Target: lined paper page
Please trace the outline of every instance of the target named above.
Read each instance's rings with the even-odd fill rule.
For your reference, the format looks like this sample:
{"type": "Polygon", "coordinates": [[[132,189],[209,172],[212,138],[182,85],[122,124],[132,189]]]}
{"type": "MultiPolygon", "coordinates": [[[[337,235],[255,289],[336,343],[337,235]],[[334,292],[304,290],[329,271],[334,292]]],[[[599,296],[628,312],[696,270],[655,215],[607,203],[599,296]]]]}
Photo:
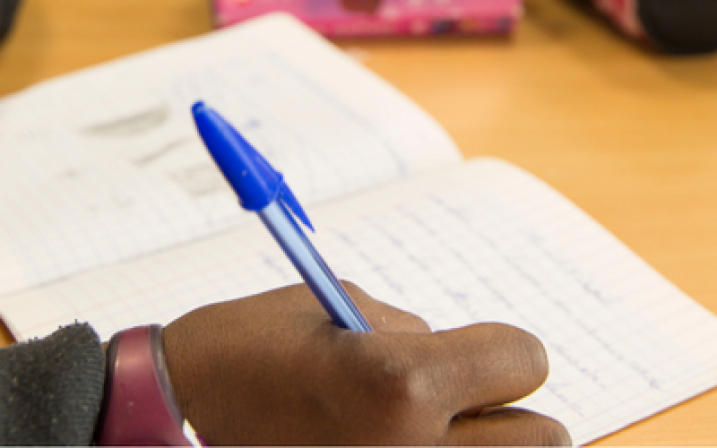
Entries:
{"type": "Polygon", "coordinates": [[[289,16],[278,15],[99,66],[45,83],[0,102],[0,295],[53,280],[82,270],[155,251],[237,225],[245,216],[200,142],[190,115],[190,106],[201,98],[220,111],[286,175],[299,199],[306,203],[316,202],[459,160],[459,153],[444,131],[406,98],[289,16]]]}
{"type": "MultiPolygon", "coordinates": [[[[572,204],[538,180],[511,165],[491,159],[477,159],[439,174],[423,176],[386,188],[313,207],[309,211],[318,232],[313,240],[337,274],[358,284],[374,297],[423,316],[436,331],[490,320],[510,323],[534,333],[546,344],[552,366],[547,385],[519,404],[550,415],[566,424],[578,445],[591,441],[707,389],[717,384],[717,319],[678,290],[572,204]]],[[[0,299],[0,311],[15,330],[25,338],[49,333],[58,325],[77,319],[90,321],[105,339],[116,331],[132,325],[154,322],[165,323],[202,304],[239,297],[299,281],[299,276],[256,219],[253,224],[162,254],[98,271],[27,293],[0,299]]]]}

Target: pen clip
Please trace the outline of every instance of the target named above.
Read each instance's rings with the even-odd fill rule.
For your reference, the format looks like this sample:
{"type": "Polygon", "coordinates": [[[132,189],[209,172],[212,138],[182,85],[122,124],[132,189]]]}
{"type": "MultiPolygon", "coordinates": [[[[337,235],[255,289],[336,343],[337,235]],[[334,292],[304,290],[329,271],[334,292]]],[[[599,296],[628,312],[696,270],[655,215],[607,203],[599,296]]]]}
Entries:
{"type": "Polygon", "coordinates": [[[303,224],[313,232],[315,231],[307,215],[294,195],[286,183],[283,182],[279,190],[278,199],[282,204],[290,210],[292,214],[298,218],[303,224]]]}

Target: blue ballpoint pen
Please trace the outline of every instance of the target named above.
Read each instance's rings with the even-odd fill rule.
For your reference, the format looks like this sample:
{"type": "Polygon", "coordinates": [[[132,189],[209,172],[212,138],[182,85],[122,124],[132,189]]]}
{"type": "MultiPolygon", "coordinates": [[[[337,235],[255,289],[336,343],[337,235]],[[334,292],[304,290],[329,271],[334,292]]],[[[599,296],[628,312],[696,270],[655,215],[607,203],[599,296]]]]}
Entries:
{"type": "Polygon", "coordinates": [[[256,212],[332,319],[336,325],[350,330],[368,332],[373,330],[351,298],[303,232],[299,224],[294,220],[294,216],[313,231],[308,217],[279,173],[227,122],[215,111],[202,102],[198,102],[191,108],[197,129],[212,157],[239,198],[240,204],[244,209],[256,212]]]}

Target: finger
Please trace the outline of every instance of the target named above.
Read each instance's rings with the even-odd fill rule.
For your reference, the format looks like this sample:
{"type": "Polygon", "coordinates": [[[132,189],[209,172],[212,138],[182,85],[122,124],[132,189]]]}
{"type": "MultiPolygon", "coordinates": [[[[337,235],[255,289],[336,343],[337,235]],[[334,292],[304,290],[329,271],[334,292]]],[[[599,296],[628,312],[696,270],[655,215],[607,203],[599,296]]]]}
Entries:
{"type": "Polygon", "coordinates": [[[436,350],[444,372],[451,384],[455,384],[446,398],[452,400],[455,413],[477,407],[504,404],[520,399],[536,390],[547,379],[548,367],[547,355],[541,342],[532,334],[512,326],[503,324],[488,323],[470,326],[450,331],[434,333],[439,342],[436,350]]]}
{"type": "Polygon", "coordinates": [[[419,333],[431,333],[430,327],[424,320],[413,314],[399,309],[374,299],[353,283],[345,281],[341,281],[344,287],[376,332],[396,332],[419,333]]]}
{"type": "Polygon", "coordinates": [[[517,400],[531,393],[545,381],[548,371],[547,355],[540,341],[531,334],[512,326],[501,324],[486,323],[426,335],[387,334],[380,338],[364,338],[363,343],[376,346],[364,348],[369,352],[382,352],[391,357],[392,369],[403,369],[402,377],[410,379],[409,383],[416,388],[414,392],[421,401],[432,404],[437,412],[441,412],[447,422],[456,414],[480,407],[504,404],[517,400]]]}
{"type": "Polygon", "coordinates": [[[483,412],[480,416],[470,418],[458,417],[452,421],[445,435],[439,443],[443,445],[458,445],[527,446],[572,446],[572,441],[570,435],[563,425],[551,418],[524,409],[504,407],[483,412]]]}

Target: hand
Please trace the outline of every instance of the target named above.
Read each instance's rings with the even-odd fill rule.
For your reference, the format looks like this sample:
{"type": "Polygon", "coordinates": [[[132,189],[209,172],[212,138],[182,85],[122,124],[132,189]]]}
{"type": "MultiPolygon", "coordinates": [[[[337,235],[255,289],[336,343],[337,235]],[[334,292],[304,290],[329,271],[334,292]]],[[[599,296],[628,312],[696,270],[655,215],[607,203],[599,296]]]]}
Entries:
{"type": "Polygon", "coordinates": [[[163,334],[168,368],[178,401],[186,417],[210,445],[377,445],[571,445],[567,431],[556,420],[521,409],[497,406],[520,399],[540,386],[547,376],[548,366],[544,348],[534,336],[510,326],[490,323],[433,333],[420,318],[374,300],[353,284],[343,283],[376,332],[358,333],[336,327],[305,284],[292,286],[238,300],[207,306],[186,314],[166,327],[163,334]]]}

